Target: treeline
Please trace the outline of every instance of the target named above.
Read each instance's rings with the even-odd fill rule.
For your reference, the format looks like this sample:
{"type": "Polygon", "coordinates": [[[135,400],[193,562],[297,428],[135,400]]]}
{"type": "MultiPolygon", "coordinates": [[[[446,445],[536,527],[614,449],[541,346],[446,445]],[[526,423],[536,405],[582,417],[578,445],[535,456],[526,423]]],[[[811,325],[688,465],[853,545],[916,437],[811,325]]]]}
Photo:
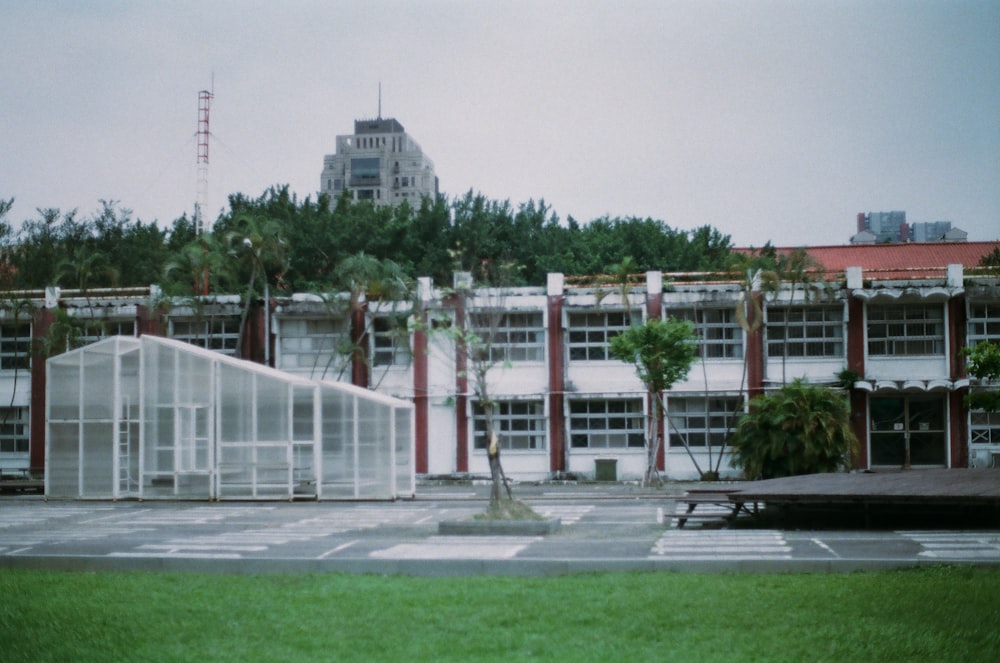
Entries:
{"type": "Polygon", "coordinates": [[[548,272],[576,275],[600,274],[623,264],[633,271],[708,271],[724,269],[730,260],[731,238],[706,225],[691,231],[673,229],[661,220],[605,217],[581,224],[570,217],[564,224],[542,200],[513,205],[470,192],[458,198],[424,199],[419,207],[378,208],[341,198],[332,203],[324,196],[299,200],[284,187],[272,187],[255,199],[238,193],[229,197],[229,209],[216,220],[212,232],[198,237],[192,220],[182,215],[169,228],[132,219],[132,211],[105,200],[92,216],[46,208],[15,230],[9,218],[13,200],[0,200],[0,246],[3,252],[2,289],[35,289],[53,285],[84,290],[102,287],[160,284],[179,292],[236,291],[254,281],[253,270],[266,274],[271,287],[280,291],[299,292],[343,286],[343,268],[346,259],[362,255],[383,265],[391,264],[395,273],[408,279],[429,275],[437,285],[449,285],[455,270],[470,271],[479,282],[495,282],[502,272],[508,284],[543,285],[548,272]]]}

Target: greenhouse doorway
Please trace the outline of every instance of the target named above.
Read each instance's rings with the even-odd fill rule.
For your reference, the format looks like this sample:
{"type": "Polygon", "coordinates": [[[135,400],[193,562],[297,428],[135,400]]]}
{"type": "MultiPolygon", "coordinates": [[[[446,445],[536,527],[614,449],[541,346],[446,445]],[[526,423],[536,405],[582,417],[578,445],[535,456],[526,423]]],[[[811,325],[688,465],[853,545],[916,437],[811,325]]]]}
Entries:
{"type": "Polygon", "coordinates": [[[927,466],[943,467],[947,465],[946,409],[944,397],[935,395],[902,395],[870,397],[870,436],[871,466],[894,467],[927,466]]]}

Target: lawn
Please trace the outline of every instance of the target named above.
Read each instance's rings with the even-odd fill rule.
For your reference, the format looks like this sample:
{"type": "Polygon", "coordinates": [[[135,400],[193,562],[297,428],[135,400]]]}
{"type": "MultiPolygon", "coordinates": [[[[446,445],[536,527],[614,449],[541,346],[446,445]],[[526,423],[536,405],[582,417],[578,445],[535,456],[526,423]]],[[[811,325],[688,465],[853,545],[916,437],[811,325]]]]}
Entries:
{"type": "Polygon", "coordinates": [[[421,578],[338,575],[225,575],[0,571],[0,662],[74,661],[474,661],[478,660],[627,661],[984,661],[1000,653],[1000,568],[927,567],[918,569],[836,575],[796,574],[601,574],[543,578],[421,578]]]}

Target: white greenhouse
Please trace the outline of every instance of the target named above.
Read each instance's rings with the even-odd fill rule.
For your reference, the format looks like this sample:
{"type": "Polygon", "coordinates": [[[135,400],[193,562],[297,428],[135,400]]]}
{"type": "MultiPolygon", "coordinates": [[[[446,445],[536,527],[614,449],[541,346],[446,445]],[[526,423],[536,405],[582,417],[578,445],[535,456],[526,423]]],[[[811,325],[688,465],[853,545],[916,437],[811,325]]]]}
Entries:
{"type": "Polygon", "coordinates": [[[311,380],[165,338],[116,336],[47,360],[45,494],[52,498],[260,500],[322,499],[396,499],[415,495],[413,404],[346,384],[311,380]]]}

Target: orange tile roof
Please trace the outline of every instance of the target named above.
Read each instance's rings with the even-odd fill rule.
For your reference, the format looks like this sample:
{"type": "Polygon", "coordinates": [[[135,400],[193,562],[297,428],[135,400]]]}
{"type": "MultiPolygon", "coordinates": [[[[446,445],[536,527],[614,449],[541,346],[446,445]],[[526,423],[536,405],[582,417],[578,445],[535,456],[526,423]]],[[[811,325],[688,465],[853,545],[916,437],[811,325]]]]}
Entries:
{"type": "MultiPolygon", "coordinates": [[[[819,262],[830,275],[844,272],[847,267],[862,267],[865,279],[889,280],[919,278],[941,278],[945,276],[947,265],[960,263],[966,269],[976,267],[982,258],[1000,247],[1000,241],[972,242],[894,243],[807,247],[803,247],[809,255],[819,262]]],[[[775,250],[780,254],[788,254],[796,247],[780,247],[775,250]]]]}

